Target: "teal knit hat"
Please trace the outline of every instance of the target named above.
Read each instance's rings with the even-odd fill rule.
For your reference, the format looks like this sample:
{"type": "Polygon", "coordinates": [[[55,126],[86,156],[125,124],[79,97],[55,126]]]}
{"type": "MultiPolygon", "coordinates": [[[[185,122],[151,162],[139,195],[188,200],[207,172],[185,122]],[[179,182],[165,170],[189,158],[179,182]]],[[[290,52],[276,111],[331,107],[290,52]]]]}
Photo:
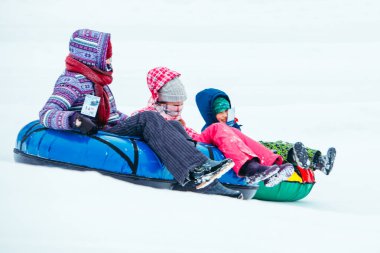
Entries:
{"type": "Polygon", "coordinates": [[[215,114],[226,111],[226,110],[230,109],[230,104],[227,99],[226,99],[222,97],[219,97],[214,101],[213,106],[213,110],[215,114]]]}

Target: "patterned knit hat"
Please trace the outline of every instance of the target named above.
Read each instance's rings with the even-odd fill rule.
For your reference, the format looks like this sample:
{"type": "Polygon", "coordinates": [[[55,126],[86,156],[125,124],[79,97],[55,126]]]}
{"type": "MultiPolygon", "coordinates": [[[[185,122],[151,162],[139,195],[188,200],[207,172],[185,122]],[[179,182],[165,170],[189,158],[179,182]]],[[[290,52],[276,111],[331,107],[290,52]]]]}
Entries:
{"type": "Polygon", "coordinates": [[[71,57],[77,60],[90,67],[95,67],[101,70],[106,71],[106,60],[112,56],[112,47],[110,41],[110,34],[108,33],[99,32],[87,29],[81,29],[74,32],[70,40],[69,49],[71,57]]]}
{"type": "Polygon", "coordinates": [[[165,102],[179,102],[187,100],[187,96],[185,88],[179,78],[175,78],[165,84],[159,91],[158,96],[159,94],[159,98],[158,101],[165,102]]]}
{"type": "Polygon", "coordinates": [[[153,103],[158,101],[159,97],[159,90],[166,84],[170,81],[180,76],[181,74],[175,71],[169,69],[165,67],[157,67],[150,70],[147,75],[147,81],[148,87],[151,92],[152,96],[149,103],[153,103]]]}
{"type": "Polygon", "coordinates": [[[213,110],[215,114],[226,111],[226,110],[230,109],[230,103],[226,99],[222,97],[219,97],[214,101],[213,106],[213,110]]]}

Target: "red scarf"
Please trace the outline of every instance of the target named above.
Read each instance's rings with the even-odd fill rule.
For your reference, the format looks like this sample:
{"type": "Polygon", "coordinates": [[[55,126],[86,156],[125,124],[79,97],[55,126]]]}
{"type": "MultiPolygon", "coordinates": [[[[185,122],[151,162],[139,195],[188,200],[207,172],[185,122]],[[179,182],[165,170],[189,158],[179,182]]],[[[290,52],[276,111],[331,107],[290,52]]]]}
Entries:
{"type": "Polygon", "coordinates": [[[103,87],[111,83],[113,79],[112,78],[112,71],[108,72],[102,71],[96,68],[91,68],[67,55],[66,62],[66,69],[71,72],[79,73],[83,75],[93,82],[94,84],[95,95],[100,97],[100,103],[98,109],[97,116],[97,120],[100,125],[103,126],[107,124],[110,114],[110,106],[108,94],[105,92],[103,87]]]}

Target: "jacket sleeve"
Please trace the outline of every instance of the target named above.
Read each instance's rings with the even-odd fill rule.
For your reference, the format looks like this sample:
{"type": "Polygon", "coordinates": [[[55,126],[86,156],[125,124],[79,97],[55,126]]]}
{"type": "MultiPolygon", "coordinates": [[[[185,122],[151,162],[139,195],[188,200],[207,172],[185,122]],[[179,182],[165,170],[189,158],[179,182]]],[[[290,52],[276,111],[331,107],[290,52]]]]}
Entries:
{"type": "Polygon", "coordinates": [[[129,116],[119,111],[116,112],[118,113],[120,117],[120,121],[123,121],[127,119],[128,117],[129,116]]]}
{"type": "Polygon", "coordinates": [[[39,113],[40,123],[46,127],[59,130],[68,130],[72,129],[69,122],[69,118],[74,114],[74,111],[68,111],[81,94],[80,90],[75,85],[65,84],[63,85],[56,85],[54,89],[53,93],[48,100],[45,105],[39,113]]]}
{"type": "Polygon", "coordinates": [[[184,125],[185,130],[187,133],[193,140],[198,141],[199,141],[199,138],[200,134],[198,133],[193,129],[189,127],[185,126],[184,125]]]}

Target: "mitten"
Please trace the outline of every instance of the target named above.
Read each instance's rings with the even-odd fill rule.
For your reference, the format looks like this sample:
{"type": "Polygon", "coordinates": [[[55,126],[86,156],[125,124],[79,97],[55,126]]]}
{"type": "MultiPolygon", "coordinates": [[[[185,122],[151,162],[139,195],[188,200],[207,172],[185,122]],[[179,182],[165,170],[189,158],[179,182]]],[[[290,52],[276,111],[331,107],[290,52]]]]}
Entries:
{"type": "Polygon", "coordinates": [[[79,129],[82,134],[90,135],[95,134],[97,133],[98,129],[97,125],[89,118],[82,115],[76,112],[71,116],[70,120],[71,126],[75,129],[79,129]]]}

